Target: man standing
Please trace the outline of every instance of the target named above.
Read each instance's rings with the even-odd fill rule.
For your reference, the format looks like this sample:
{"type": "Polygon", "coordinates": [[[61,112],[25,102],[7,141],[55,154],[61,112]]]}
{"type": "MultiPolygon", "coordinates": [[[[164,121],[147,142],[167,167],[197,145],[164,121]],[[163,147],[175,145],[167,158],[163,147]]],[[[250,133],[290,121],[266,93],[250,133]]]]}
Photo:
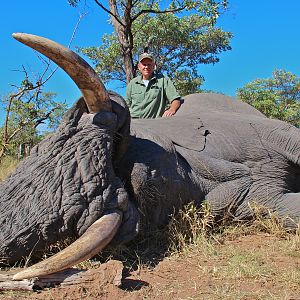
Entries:
{"type": "Polygon", "coordinates": [[[146,118],[169,117],[175,114],[181,104],[180,96],[172,82],[167,76],[155,72],[155,61],[153,56],[148,53],[142,53],[139,58],[138,68],[142,76],[138,76],[130,81],[127,87],[126,94],[126,102],[129,108],[132,118],[146,118]]]}

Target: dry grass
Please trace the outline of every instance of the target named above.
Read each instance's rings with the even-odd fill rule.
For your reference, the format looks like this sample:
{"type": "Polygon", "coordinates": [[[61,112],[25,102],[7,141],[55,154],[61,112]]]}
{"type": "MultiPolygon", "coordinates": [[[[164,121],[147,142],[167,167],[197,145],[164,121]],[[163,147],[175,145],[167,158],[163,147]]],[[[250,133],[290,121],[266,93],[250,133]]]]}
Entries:
{"type": "MultiPolygon", "coordinates": [[[[284,229],[284,222],[271,212],[269,212],[269,218],[262,218],[260,212],[266,215],[262,208],[255,208],[257,216],[251,224],[240,224],[223,227],[214,225],[212,215],[209,207],[206,202],[199,209],[189,204],[174,217],[165,231],[152,232],[131,244],[117,248],[112,253],[111,249],[102,255],[100,262],[112,258],[122,260],[127,270],[124,275],[130,277],[138,282],[148,282],[150,285],[138,285],[126,290],[113,290],[115,297],[121,299],[219,299],[241,300],[254,299],[276,300],[287,299],[300,299],[300,228],[292,232],[284,229]]],[[[98,299],[93,296],[93,290],[88,290],[86,295],[82,295],[78,298],[71,298],[71,294],[59,299],[98,299]]],[[[76,267],[91,268],[95,267],[94,260],[89,260],[76,267]]],[[[31,299],[29,294],[12,293],[18,299],[31,299]]],[[[51,292],[56,297],[58,292],[52,291],[43,299],[51,299],[51,292]]],[[[64,246],[56,245],[50,252],[55,252],[64,246]]],[[[3,297],[0,293],[0,299],[10,299],[3,297]]],[[[105,292],[105,287],[101,287],[105,292]]]]}
{"type": "Polygon", "coordinates": [[[14,171],[16,167],[19,162],[17,159],[11,157],[5,156],[7,157],[3,157],[0,162],[0,182],[2,181],[10,174],[14,171]]]}
{"type": "MultiPolygon", "coordinates": [[[[267,207],[254,202],[248,205],[252,211],[254,215],[254,220],[250,226],[256,230],[266,232],[275,235],[279,237],[281,236],[285,236],[289,231],[285,225],[287,223],[295,225],[295,227],[299,226],[288,216],[280,218],[277,213],[273,211],[267,207]]],[[[291,231],[295,231],[292,228],[291,231]]]]}
{"type": "MultiPolygon", "coordinates": [[[[127,271],[126,275],[134,273],[140,281],[151,281],[151,275],[158,273],[151,285],[124,292],[128,299],[134,295],[135,299],[243,299],[254,299],[279,300],[284,299],[300,299],[300,223],[295,230],[287,230],[284,225],[288,219],[282,218],[267,208],[252,202],[251,207],[255,218],[249,223],[215,225],[209,205],[205,202],[199,209],[192,204],[188,205],[172,218],[167,228],[148,233],[130,244],[105,251],[100,257],[81,263],[76,267],[85,268],[97,267],[97,261],[104,262],[111,258],[122,260],[127,271]],[[155,271],[158,265],[163,259],[167,266],[155,271]]],[[[0,299],[31,299],[30,294],[13,292],[0,294],[0,299]]],[[[47,256],[51,255],[67,245],[70,241],[65,244],[57,244],[50,248],[47,256]]],[[[13,170],[16,163],[8,160],[5,164],[6,174],[13,170]]],[[[7,175],[2,175],[4,170],[1,165],[0,180],[7,175]]],[[[67,297],[62,299],[72,299],[67,297]]]]}
{"type": "Polygon", "coordinates": [[[219,227],[213,226],[213,219],[209,208],[206,204],[199,209],[189,205],[174,218],[170,225],[172,260],[177,261],[184,260],[187,269],[189,264],[196,271],[197,277],[203,280],[208,279],[208,287],[202,287],[201,294],[187,299],[300,299],[300,226],[294,230],[287,230],[284,226],[286,219],[280,219],[277,214],[266,208],[253,203],[254,220],[250,223],[233,224],[219,227]]]}

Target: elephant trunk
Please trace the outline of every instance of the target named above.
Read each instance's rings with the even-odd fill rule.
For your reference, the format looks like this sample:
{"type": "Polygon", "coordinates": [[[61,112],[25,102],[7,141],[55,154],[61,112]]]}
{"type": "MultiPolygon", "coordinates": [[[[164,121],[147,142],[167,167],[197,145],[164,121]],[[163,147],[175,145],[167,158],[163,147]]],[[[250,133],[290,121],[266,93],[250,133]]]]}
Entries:
{"type": "Polygon", "coordinates": [[[103,216],[92,224],[82,236],[63,250],[51,257],[15,274],[13,278],[15,280],[21,280],[36,277],[41,277],[61,271],[92,257],[101,251],[114,237],[122,221],[122,214],[120,211],[116,211],[103,216]]]}
{"type": "Polygon", "coordinates": [[[81,91],[90,113],[96,113],[102,111],[111,111],[111,103],[109,97],[109,95],[100,79],[94,70],[78,55],[69,49],[55,42],[45,38],[29,34],[21,33],[14,33],[12,36],[17,40],[41,53],[53,61],[63,69],[72,79],[81,91]]]}

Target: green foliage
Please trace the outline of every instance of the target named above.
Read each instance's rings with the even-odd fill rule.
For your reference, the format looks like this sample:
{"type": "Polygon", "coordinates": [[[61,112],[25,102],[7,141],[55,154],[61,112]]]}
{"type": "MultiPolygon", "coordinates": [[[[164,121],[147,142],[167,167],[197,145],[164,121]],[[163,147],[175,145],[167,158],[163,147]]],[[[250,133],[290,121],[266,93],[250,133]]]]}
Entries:
{"type": "MultiPolygon", "coordinates": [[[[150,48],[157,60],[157,68],[171,78],[182,95],[199,91],[200,87],[204,80],[198,73],[197,68],[199,64],[213,64],[219,61],[217,54],[230,49],[229,42],[232,34],[211,26],[210,18],[195,14],[184,16],[178,16],[174,14],[161,14],[156,16],[145,15],[136,22],[134,28],[134,32],[136,39],[135,53],[141,53],[147,39],[151,38],[150,48]]],[[[135,58],[137,61],[137,54],[135,58]]]]}
{"type": "Polygon", "coordinates": [[[246,102],[256,108],[270,118],[274,118],[286,121],[300,128],[300,78],[290,72],[282,70],[274,70],[272,78],[264,79],[258,79],[245,85],[243,88],[238,89],[238,98],[243,101],[246,102]]]}
{"type": "Polygon", "coordinates": [[[196,70],[182,69],[178,70],[176,70],[173,74],[169,74],[172,78],[175,86],[181,95],[185,95],[198,92],[203,92],[200,88],[204,81],[204,79],[201,75],[200,76],[196,70]]]}
{"type": "Polygon", "coordinates": [[[39,129],[43,123],[46,128],[51,130],[57,127],[66,108],[66,103],[59,103],[54,100],[55,94],[50,92],[43,92],[42,86],[34,86],[32,82],[26,77],[18,88],[0,101],[6,112],[6,116],[4,124],[2,128],[0,128],[0,159],[4,154],[17,157],[20,145],[25,144],[31,147],[41,140],[43,134],[39,129]]]}
{"type": "MultiPolygon", "coordinates": [[[[216,26],[216,20],[227,6],[227,1],[159,1],[147,0],[134,3],[130,11],[130,15],[126,17],[124,8],[126,4],[121,1],[117,1],[119,17],[124,27],[125,35],[128,34],[128,39],[120,47],[120,37],[119,32],[103,35],[101,46],[95,47],[79,48],[78,50],[89,57],[95,65],[96,70],[100,77],[105,83],[116,80],[120,81],[125,85],[128,80],[128,76],[124,63],[124,56],[130,51],[134,68],[133,75],[137,70],[138,55],[143,52],[147,45],[157,59],[157,69],[170,77],[174,82],[177,88],[182,95],[199,91],[204,79],[198,72],[198,64],[213,64],[219,61],[218,55],[222,52],[232,49],[229,44],[232,34],[221,29],[216,26]]],[[[69,1],[73,5],[80,1],[69,1]]]]}
{"type": "Polygon", "coordinates": [[[116,34],[105,34],[102,38],[102,44],[97,47],[77,48],[77,50],[86,55],[92,60],[95,66],[95,70],[99,75],[102,81],[105,83],[112,81],[118,80],[126,84],[126,80],[123,59],[116,34]]]}

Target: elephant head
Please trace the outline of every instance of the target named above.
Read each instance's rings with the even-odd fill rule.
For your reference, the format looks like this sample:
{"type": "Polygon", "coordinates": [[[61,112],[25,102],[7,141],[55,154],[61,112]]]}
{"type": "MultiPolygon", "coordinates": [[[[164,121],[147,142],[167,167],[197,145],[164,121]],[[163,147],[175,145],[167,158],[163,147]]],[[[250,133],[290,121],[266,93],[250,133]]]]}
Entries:
{"type": "Polygon", "coordinates": [[[0,237],[0,253],[3,263],[12,264],[36,251],[44,249],[48,245],[71,236],[79,239],[58,254],[15,275],[15,279],[20,279],[41,276],[59,271],[91,257],[97,253],[113,239],[121,223],[127,235],[135,235],[138,222],[137,214],[128,201],[128,196],[121,181],[116,175],[114,169],[127,147],[129,135],[130,115],[121,97],[111,92],[108,92],[95,72],[85,61],[72,51],[48,39],[28,34],[16,33],[12,37],[45,55],[59,65],[74,81],[81,91],[83,96],[66,114],[57,132],[45,139],[31,151],[31,155],[20,164],[15,173],[0,185],[1,203],[0,220],[1,224],[0,237]],[[130,213],[131,222],[127,231],[126,222],[130,213]]]}

